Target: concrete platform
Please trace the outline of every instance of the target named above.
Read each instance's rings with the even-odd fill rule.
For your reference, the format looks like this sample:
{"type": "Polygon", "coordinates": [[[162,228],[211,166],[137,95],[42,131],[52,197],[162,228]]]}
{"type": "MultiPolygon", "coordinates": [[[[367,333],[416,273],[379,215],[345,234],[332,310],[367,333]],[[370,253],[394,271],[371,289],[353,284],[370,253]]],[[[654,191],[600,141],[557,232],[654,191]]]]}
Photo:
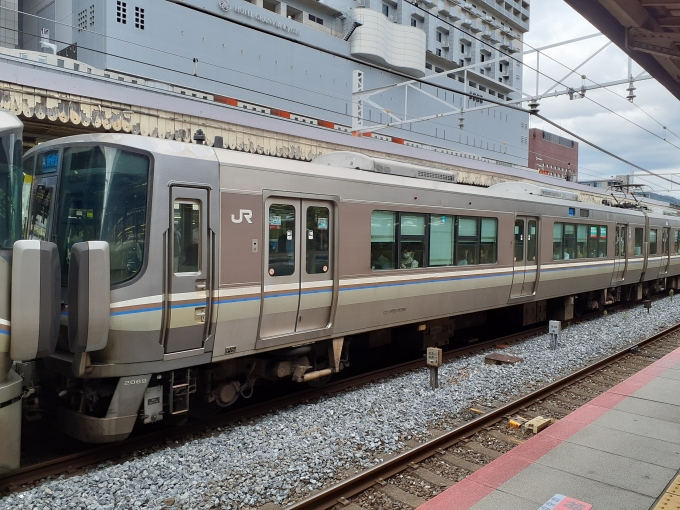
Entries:
{"type": "Polygon", "coordinates": [[[635,510],[647,510],[654,507],[680,471],[680,348],[629,378],[445,491],[419,508],[419,510],[496,510],[508,508],[518,509],[635,510]],[[567,503],[570,497],[578,503],[567,503]]]}

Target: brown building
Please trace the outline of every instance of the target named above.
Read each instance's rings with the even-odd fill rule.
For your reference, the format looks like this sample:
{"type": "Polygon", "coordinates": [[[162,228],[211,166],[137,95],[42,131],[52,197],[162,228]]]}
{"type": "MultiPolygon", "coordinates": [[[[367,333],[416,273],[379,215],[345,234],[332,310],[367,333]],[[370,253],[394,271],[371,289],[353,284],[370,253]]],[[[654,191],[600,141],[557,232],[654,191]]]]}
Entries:
{"type": "Polygon", "coordinates": [[[539,171],[539,173],[552,176],[574,182],[578,182],[578,142],[556,135],[540,129],[532,128],[529,134],[529,144],[528,167],[539,171]]]}

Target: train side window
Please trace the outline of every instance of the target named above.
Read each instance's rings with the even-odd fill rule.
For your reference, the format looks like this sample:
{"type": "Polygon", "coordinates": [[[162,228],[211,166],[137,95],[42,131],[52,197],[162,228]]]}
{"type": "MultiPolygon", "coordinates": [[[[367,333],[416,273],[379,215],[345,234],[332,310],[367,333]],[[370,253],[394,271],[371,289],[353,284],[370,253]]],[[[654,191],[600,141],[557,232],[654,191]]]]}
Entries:
{"type": "Polygon", "coordinates": [[[200,272],[200,251],[201,247],[200,204],[196,203],[184,202],[179,201],[174,203],[173,225],[173,234],[174,244],[173,255],[174,273],[196,273],[200,272]]]}
{"type": "Polygon", "coordinates": [[[514,233],[515,246],[514,251],[514,261],[524,261],[524,220],[517,219],[515,220],[514,233]]]}
{"type": "Polygon", "coordinates": [[[456,241],[456,253],[457,265],[471,265],[479,263],[479,218],[473,217],[458,217],[458,223],[456,241]]]}
{"type": "Polygon", "coordinates": [[[564,252],[563,243],[563,228],[564,224],[560,222],[555,222],[553,230],[553,260],[562,260],[564,252]]]}
{"type": "Polygon", "coordinates": [[[644,235],[643,232],[643,228],[635,228],[635,236],[634,255],[638,256],[642,255],[643,243],[643,239],[644,235]]]}
{"type": "Polygon", "coordinates": [[[654,256],[657,252],[657,229],[650,229],[649,240],[649,254],[654,256]]]}
{"type": "Polygon", "coordinates": [[[498,220],[495,218],[481,218],[481,231],[480,264],[493,264],[497,263],[497,256],[498,252],[497,247],[497,230],[498,220]]]}
{"type": "Polygon", "coordinates": [[[588,236],[588,225],[579,224],[577,227],[577,235],[576,254],[576,258],[587,258],[589,255],[587,244],[588,236]]]}
{"type": "Polygon", "coordinates": [[[576,258],[576,225],[572,224],[564,224],[564,260],[576,258]]]}
{"type": "Polygon", "coordinates": [[[603,258],[607,257],[607,234],[608,226],[599,226],[598,254],[598,258],[603,258]]]}
{"type": "Polygon", "coordinates": [[[400,244],[401,250],[400,269],[409,269],[421,267],[425,267],[424,263],[426,246],[426,215],[422,214],[400,213],[400,244]]]}
{"type": "Polygon", "coordinates": [[[381,211],[377,210],[372,212],[371,217],[371,268],[375,270],[382,270],[393,269],[396,256],[396,219],[397,213],[392,211],[381,211]]]}
{"type": "Polygon", "coordinates": [[[587,252],[589,258],[596,258],[598,255],[598,226],[588,226],[587,252]]]}
{"type": "Polygon", "coordinates": [[[680,230],[675,230],[674,233],[674,253],[680,253],[680,230]]]}
{"type": "Polygon", "coordinates": [[[269,241],[268,274],[273,277],[284,276],[289,276],[294,274],[296,265],[295,246],[296,213],[294,205],[286,204],[271,204],[269,208],[269,241]]]}
{"type": "Polygon", "coordinates": [[[430,216],[430,232],[429,255],[429,265],[437,267],[442,266],[452,266],[454,258],[454,217],[446,215],[433,215],[430,216]]]}
{"type": "Polygon", "coordinates": [[[307,207],[306,269],[307,274],[322,274],[328,272],[330,252],[330,213],[328,207],[307,207]]]}

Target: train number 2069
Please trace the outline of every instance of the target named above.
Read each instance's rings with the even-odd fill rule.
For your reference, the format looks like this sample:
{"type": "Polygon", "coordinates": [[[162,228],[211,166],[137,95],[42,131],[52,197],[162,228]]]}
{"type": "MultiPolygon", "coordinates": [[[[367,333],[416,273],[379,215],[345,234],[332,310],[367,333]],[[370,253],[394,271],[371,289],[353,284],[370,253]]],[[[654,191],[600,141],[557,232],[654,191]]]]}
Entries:
{"type": "Polygon", "coordinates": [[[146,377],[142,379],[128,380],[125,381],[125,385],[134,385],[145,384],[147,381],[146,377]]]}

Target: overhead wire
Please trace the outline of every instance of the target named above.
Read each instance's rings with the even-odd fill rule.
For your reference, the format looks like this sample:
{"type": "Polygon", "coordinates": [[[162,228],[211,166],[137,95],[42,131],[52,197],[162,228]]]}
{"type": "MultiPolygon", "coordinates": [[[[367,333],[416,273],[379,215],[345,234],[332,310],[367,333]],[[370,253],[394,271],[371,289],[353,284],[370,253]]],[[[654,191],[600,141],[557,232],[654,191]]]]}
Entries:
{"type": "MultiPolygon", "coordinates": [[[[301,43],[301,42],[284,37],[279,34],[273,34],[267,31],[259,30],[271,36],[281,38],[302,44],[316,50],[335,55],[343,58],[347,60],[355,61],[359,64],[376,69],[383,70],[406,78],[410,81],[449,91],[453,94],[458,94],[469,97],[467,98],[479,99],[478,97],[468,93],[448,87],[424,81],[387,68],[370,63],[364,62],[354,58],[332,52],[325,49],[301,43]]],[[[581,140],[595,148],[619,160],[653,175],[656,175],[654,173],[628,162],[624,159],[617,156],[580,137],[577,137],[581,140]]],[[[484,100],[496,106],[500,106],[526,113],[534,113],[520,107],[485,98],[484,100]]],[[[112,55],[118,58],[121,58],[158,68],[167,70],[186,75],[190,75],[190,73],[177,70],[145,62],[136,61],[127,57],[112,55]]],[[[229,86],[242,89],[247,89],[243,87],[222,81],[201,76],[202,79],[229,86]]],[[[263,93],[263,94],[274,98],[308,106],[308,105],[299,101],[295,101],[269,93],[263,93]]],[[[326,111],[337,114],[342,116],[351,117],[349,114],[325,108],[315,107],[323,111],[326,111]]],[[[500,50],[496,50],[501,54],[506,55],[514,61],[531,69],[531,67],[508,54],[500,50]]],[[[456,30],[462,31],[462,29],[437,16],[437,18],[444,22],[456,30]]],[[[24,14],[25,14],[43,19],[47,19],[24,12],[17,9],[9,9],[24,14]]],[[[564,84],[541,72],[540,74],[557,83],[564,84]]],[[[229,68],[225,68],[222,66],[206,62],[206,64],[229,70],[229,68]]],[[[190,58],[185,56],[170,53],[170,54],[187,60],[190,58]]],[[[423,9],[417,5],[414,5],[425,12],[430,16],[433,16],[433,14],[423,9]]],[[[219,16],[220,19],[236,23],[234,20],[229,19],[219,16]]],[[[541,116],[538,117],[554,125],[555,124],[541,116]]],[[[478,38],[473,35],[467,34],[478,41],[483,42],[478,38]]],[[[295,86],[297,89],[309,91],[310,90],[295,86]]],[[[336,96],[328,96],[341,100],[343,99],[336,96]]],[[[72,25],[61,23],[67,26],[74,28],[72,25]]],[[[10,8],[0,6],[1,9],[8,9],[10,8]]],[[[390,126],[395,129],[400,128],[397,126],[390,126]]],[[[109,37],[102,34],[97,34],[103,37],[109,37]]],[[[157,49],[146,47],[157,51],[162,51],[157,49]]],[[[655,136],[657,135],[646,130],[646,131],[655,136]]],[[[36,37],[38,36],[34,34],[28,34],[36,37]]],[[[120,39],[119,40],[129,43],[130,42],[120,39]]],[[[99,50],[100,53],[108,54],[99,50]]],[[[405,0],[405,3],[412,3],[405,0]]],[[[197,9],[191,6],[186,6],[195,9],[197,9]]],[[[248,25],[244,25],[250,28],[253,28],[248,25]]],[[[91,51],[99,51],[97,50],[91,49],[91,51]]],[[[680,148],[672,144],[675,148],[680,148]]],[[[539,72],[536,68],[535,72],[539,72]]],[[[479,134],[479,136],[487,136],[479,134]]],[[[674,183],[674,181],[668,181],[674,183]]],[[[145,47],[144,45],[139,45],[145,47]]]]}

